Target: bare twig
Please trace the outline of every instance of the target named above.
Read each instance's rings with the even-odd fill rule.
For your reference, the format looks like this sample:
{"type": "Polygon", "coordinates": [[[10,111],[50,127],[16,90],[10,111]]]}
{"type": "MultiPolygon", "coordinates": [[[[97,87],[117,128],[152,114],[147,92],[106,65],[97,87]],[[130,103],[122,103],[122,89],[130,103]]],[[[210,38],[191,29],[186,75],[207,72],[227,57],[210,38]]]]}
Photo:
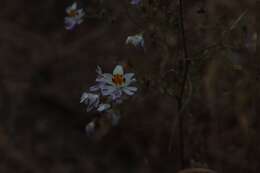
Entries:
{"type": "MultiPolygon", "coordinates": [[[[183,114],[182,116],[184,105],[183,103],[185,90],[189,72],[190,60],[188,57],[188,53],[186,41],[185,29],[184,25],[183,6],[183,0],[179,0],[179,7],[180,25],[181,33],[183,46],[184,60],[184,67],[183,80],[181,86],[180,95],[178,101],[178,117],[177,115],[179,122],[178,120],[179,130],[179,140],[180,154],[181,168],[184,168],[184,144],[183,125],[183,114]]],[[[171,149],[173,132],[172,130],[171,134],[172,132],[170,139],[169,149],[171,149]]],[[[181,66],[183,65],[181,64],[180,64],[181,66]]]]}
{"type": "Polygon", "coordinates": [[[178,115],[179,117],[179,137],[180,153],[181,167],[184,168],[185,161],[184,160],[184,144],[183,125],[183,118],[182,111],[181,111],[183,107],[183,98],[185,90],[187,78],[188,78],[189,69],[190,61],[188,57],[188,52],[186,42],[185,30],[184,26],[183,7],[183,0],[179,0],[180,6],[179,8],[180,22],[181,31],[183,44],[184,58],[184,73],[182,87],[180,93],[180,99],[178,102],[178,110],[180,111],[178,115]]]}
{"type": "Polygon", "coordinates": [[[234,21],[229,29],[230,31],[234,29],[244,16],[247,14],[248,10],[247,9],[234,21]]]}
{"type": "MultiPolygon", "coordinates": [[[[174,133],[176,129],[178,122],[178,120],[179,116],[176,116],[172,122],[171,129],[171,134],[169,142],[168,151],[172,151],[173,140],[174,138],[174,133]]],[[[188,84],[189,84],[188,86],[189,90],[188,95],[186,99],[187,100],[184,100],[182,108],[178,113],[181,114],[184,110],[188,104],[191,98],[193,90],[192,83],[189,77],[188,78],[188,84]]],[[[179,99],[178,97],[175,98],[179,99]]]]}

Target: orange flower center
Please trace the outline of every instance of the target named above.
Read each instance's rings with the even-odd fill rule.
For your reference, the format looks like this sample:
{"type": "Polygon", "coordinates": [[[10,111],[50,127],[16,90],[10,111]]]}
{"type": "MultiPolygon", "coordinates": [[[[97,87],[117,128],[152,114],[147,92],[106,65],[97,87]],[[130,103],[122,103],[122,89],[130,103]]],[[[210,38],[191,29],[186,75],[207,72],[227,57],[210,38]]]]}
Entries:
{"type": "Polygon", "coordinates": [[[73,17],[74,17],[79,13],[75,10],[71,10],[68,12],[68,16],[73,17]]]}
{"type": "Polygon", "coordinates": [[[124,79],[123,75],[117,74],[115,75],[113,75],[112,82],[117,86],[122,86],[125,82],[125,77],[124,79]]]}

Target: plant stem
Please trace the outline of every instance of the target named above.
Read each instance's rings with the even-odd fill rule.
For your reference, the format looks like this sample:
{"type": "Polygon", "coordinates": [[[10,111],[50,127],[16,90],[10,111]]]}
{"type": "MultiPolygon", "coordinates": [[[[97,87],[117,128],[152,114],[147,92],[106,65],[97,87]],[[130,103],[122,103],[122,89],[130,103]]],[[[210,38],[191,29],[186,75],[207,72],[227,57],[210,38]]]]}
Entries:
{"type": "Polygon", "coordinates": [[[179,0],[179,7],[180,25],[181,33],[183,46],[184,60],[184,71],[182,85],[180,93],[180,98],[178,102],[178,107],[179,115],[178,113],[179,119],[179,136],[180,154],[181,168],[184,168],[185,164],[184,155],[184,137],[183,133],[184,125],[182,112],[183,106],[183,97],[185,92],[185,88],[188,76],[190,63],[190,59],[188,57],[188,53],[186,41],[185,29],[184,25],[183,6],[183,0],[179,0]]]}

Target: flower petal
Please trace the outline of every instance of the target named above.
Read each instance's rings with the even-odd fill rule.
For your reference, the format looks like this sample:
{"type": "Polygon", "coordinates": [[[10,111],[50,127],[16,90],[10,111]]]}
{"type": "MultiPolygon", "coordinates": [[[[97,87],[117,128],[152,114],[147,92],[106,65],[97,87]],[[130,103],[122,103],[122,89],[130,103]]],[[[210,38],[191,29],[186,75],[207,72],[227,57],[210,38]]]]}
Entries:
{"type": "Polygon", "coordinates": [[[102,89],[101,87],[101,92],[103,96],[107,96],[113,94],[111,93],[115,92],[116,88],[112,86],[106,85],[104,85],[102,89]]]}
{"type": "Polygon", "coordinates": [[[84,92],[81,96],[80,103],[84,102],[88,97],[88,93],[84,92]]]}
{"type": "Polygon", "coordinates": [[[123,90],[119,89],[115,91],[111,94],[112,100],[116,100],[120,99],[120,98],[122,95],[122,91],[123,90]]]}
{"type": "Polygon", "coordinates": [[[102,70],[100,66],[97,66],[96,70],[97,74],[102,75],[102,70]]]}
{"type": "Polygon", "coordinates": [[[98,108],[97,107],[97,111],[101,112],[105,111],[111,107],[111,105],[109,104],[100,104],[98,108]]]}
{"type": "Polygon", "coordinates": [[[95,132],[95,130],[96,126],[95,121],[92,121],[86,125],[85,130],[88,136],[92,136],[95,132]]]}
{"type": "Polygon", "coordinates": [[[124,78],[125,76],[125,82],[124,86],[127,86],[134,82],[136,82],[136,79],[131,77],[135,76],[134,75],[134,73],[129,73],[125,74],[124,78]]]}
{"type": "Polygon", "coordinates": [[[112,74],[108,73],[104,73],[104,74],[101,75],[103,76],[97,76],[99,77],[95,80],[98,82],[103,82],[108,84],[113,85],[112,78],[113,77],[112,74]]]}
{"type": "Polygon", "coordinates": [[[73,10],[76,10],[77,8],[77,2],[74,2],[71,6],[72,11],[73,10]]]}
{"type": "Polygon", "coordinates": [[[92,92],[98,91],[100,88],[99,84],[97,84],[95,85],[90,87],[89,90],[92,92]]]}
{"type": "Polygon", "coordinates": [[[95,94],[89,93],[84,92],[81,97],[81,99],[80,103],[83,103],[87,105],[87,112],[88,112],[97,107],[100,101],[99,100],[99,95],[95,94]]]}
{"type": "Polygon", "coordinates": [[[65,27],[67,30],[71,30],[74,29],[77,23],[75,19],[71,17],[65,17],[64,19],[65,27]]]}
{"type": "Polygon", "coordinates": [[[134,92],[130,90],[126,87],[124,88],[123,89],[123,90],[126,94],[131,96],[132,94],[133,96],[134,92]]]}
{"type": "Polygon", "coordinates": [[[114,69],[113,71],[113,75],[119,74],[117,75],[123,75],[124,74],[123,67],[121,65],[117,65],[114,69]]]}
{"type": "Polygon", "coordinates": [[[136,74],[132,73],[126,73],[124,76],[125,80],[129,80],[128,81],[132,79],[132,77],[136,74]]]}
{"type": "Polygon", "coordinates": [[[125,88],[129,89],[128,90],[136,92],[138,89],[137,87],[129,86],[125,88]]]}
{"type": "Polygon", "coordinates": [[[72,11],[77,9],[77,2],[75,2],[70,6],[69,6],[65,9],[66,13],[70,13],[72,11]]]}
{"type": "Polygon", "coordinates": [[[142,33],[140,34],[135,35],[131,36],[128,36],[126,40],[126,44],[129,44],[130,43],[137,47],[138,46],[143,47],[144,46],[144,42],[143,35],[142,33]]]}

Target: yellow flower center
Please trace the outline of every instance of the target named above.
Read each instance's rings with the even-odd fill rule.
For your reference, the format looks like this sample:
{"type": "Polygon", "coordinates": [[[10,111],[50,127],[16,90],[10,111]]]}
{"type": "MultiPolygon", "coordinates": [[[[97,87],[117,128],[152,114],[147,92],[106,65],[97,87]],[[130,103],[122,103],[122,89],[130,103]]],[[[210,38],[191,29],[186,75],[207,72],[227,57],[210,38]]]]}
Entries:
{"type": "Polygon", "coordinates": [[[79,13],[75,10],[71,10],[68,12],[68,16],[73,17],[74,17],[79,13]]]}
{"type": "Polygon", "coordinates": [[[122,76],[124,75],[118,74],[114,75],[113,74],[112,82],[117,86],[122,86],[125,82],[125,78],[122,76]]]}

